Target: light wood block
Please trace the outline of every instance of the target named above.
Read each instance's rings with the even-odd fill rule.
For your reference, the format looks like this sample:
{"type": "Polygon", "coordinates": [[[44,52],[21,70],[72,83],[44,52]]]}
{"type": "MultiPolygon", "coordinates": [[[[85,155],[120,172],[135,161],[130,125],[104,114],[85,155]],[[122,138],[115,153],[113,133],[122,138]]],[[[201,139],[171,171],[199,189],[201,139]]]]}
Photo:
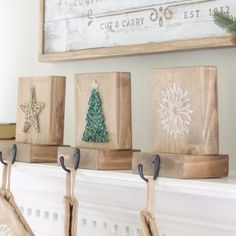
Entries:
{"type": "Polygon", "coordinates": [[[75,117],[76,123],[76,146],[83,148],[108,149],[132,149],[132,139],[131,116],[131,84],[130,73],[114,73],[103,73],[81,74],[77,74],[75,78],[75,109],[76,113],[75,117]],[[100,96],[102,105],[102,109],[105,119],[105,123],[108,134],[109,142],[86,142],[82,141],[82,138],[86,123],[86,118],[88,107],[88,103],[91,92],[91,86],[95,80],[98,85],[98,89],[100,96]]]}
{"type": "MultiPolygon", "coordinates": [[[[79,168],[83,169],[100,170],[131,170],[132,166],[132,158],[133,152],[137,152],[139,150],[104,150],[86,149],[82,148],[81,150],[80,148],[80,163],[79,168]]],[[[65,165],[68,167],[74,167],[75,165],[75,157],[76,148],[70,147],[60,147],[58,151],[58,163],[60,164],[59,160],[60,156],[64,156],[65,161],[65,165]]]]}
{"type": "Polygon", "coordinates": [[[15,143],[15,139],[1,139],[0,142],[0,144],[4,144],[2,143],[9,144],[14,144],[15,143]]]}
{"type": "MultiPolygon", "coordinates": [[[[220,155],[204,156],[190,155],[174,154],[160,153],[160,162],[161,160],[159,176],[162,177],[167,177],[185,179],[196,179],[207,178],[224,177],[228,176],[228,171],[229,159],[228,155],[220,155]]],[[[134,153],[133,158],[132,167],[133,173],[138,174],[138,164],[143,164],[144,170],[145,175],[153,176],[153,161],[155,157],[155,154],[149,153],[134,153]]]]}
{"type": "MultiPolygon", "coordinates": [[[[58,146],[54,145],[38,145],[19,143],[15,143],[17,147],[16,161],[20,162],[33,163],[56,163],[57,161],[58,146]]],[[[0,150],[2,154],[4,160],[12,160],[11,151],[10,151],[14,143],[4,143],[0,142],[0,150]]]]}
{"type": "Polygon", "coordinates": [[[18,97],[17,116],[16,139],[17,142],[38,144],[43,145],[63,145],[64,123],[64,118],[65,96],[65,77],[51,76],[47,77],[35,77],[19,78],[18,85],[18,97]],[[35,93],[36,101],[44,104],[45,106],[37,117],[38,123],[40,129],[38,133],[33,127],[29,128],[27,132],[23,131],[25,120],[25,114],[20,107],[21,104],[29,103],[30,99],[30,91],[31,87],[35,89],[35,93]]]}
{"type": "Polygon", "coordinates": [[[209,67],[203,66],[201,67],[167,68],[161,69],[156,69],[152,71],[151,89],[152,95],[153,141],[153,152],[160,152],[199,155],[214,155],[219,153],[218,115],[217,88],[217,69],[214,67],[209,67]]]}
{"type": "Polygon", "coordinates": [[[0,140],[13,139],[15,139],[16,133],[16,125],[15,123],[11,123],[1,124],[0,122],[0,140]]]}

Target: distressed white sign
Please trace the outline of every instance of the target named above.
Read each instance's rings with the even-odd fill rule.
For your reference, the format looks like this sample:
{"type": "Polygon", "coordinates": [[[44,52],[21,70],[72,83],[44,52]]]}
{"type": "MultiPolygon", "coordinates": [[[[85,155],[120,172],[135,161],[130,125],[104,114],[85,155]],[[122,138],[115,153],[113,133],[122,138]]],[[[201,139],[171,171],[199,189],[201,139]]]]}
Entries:
{"type": "Polygon", "coordinates": [[[222,11],[236,15],[236,0],[137,0],[44,0],[45,8],[43,27],[44,43],[44,53],[49,53],[68,52],[85,49],[103,48],[119,46],[138,45],[143,44],[164,42],[169,41],[184,40],[200,38],[225,36],[227,35],[224,31],[214,24],[212,14],[216,11],[222,11]]]}

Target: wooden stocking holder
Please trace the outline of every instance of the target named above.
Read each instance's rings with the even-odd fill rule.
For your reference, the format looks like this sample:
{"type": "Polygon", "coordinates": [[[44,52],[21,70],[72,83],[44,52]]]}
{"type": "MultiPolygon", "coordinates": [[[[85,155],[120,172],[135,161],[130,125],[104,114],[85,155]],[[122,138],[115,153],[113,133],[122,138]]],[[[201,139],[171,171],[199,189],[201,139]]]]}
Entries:
{"type": "MultiPolygon", "coordinates": [[[[16,145],[16,161],[20,162],[33,163],[56,163],[57,161],[58,146],[52,145],[54,146],[48,145],[39,145],[29,144],[19,143],[15,143],[16,145]]],[[[0,150],[2,153],[3,159],[6,160],[10,161],[12,158],[11,149],[14,143],[4,143],[0,142],[0,150]]]]}
{"type": "MultiPolygon", "coordinates": [[[[228,176],[229,155],[210,155],[206,156],[175,154],[159,153],[160,159],[160,169],[159,176],[163,177],[167,177],[183,179],[194,179],[209,178],[224,177],[228,176]]],[[[155,158],[156,154],[150,153],[143,153],[134,153],[132,167],[133,173],[138,174],[138,164],[142,164],[144,168],[144,175],[152,175],[153,171],[153,161],[155,158]]]]}
{"type": "MultiPolygon", "coordinates": [[[[130,170],[132,167],[132,158],[133,152],[137,152],[139,150],[102,150],[80,148],[80,168],[82,169],[101,170],[130,170]]],[[[75,164],[75,159],[76,151],[79,149],[72,147],[60,147],[58,151],[58,163],[61,156],[63,156],[65,161],[65,165],[69,167],[73,167],[75,164]]]]}

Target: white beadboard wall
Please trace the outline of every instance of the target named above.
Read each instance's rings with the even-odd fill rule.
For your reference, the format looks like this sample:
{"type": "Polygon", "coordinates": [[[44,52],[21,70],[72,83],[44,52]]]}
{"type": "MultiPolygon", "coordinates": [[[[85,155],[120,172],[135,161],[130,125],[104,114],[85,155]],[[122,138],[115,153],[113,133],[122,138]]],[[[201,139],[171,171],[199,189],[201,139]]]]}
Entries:
{"type": "Polygon", "coordinates": [[[222,49],[193,51],[187,52],[126,57],[104,59],[50,63],[43,64],[38,62],[38,46],[39,4],[39,0],[16,0],[6,1],[0,0],[0,27],[1,31],[0,44],[0,76],[1,80],[0,85],[0,122],[14,122],[16,114],[17,80],[18,76],[45,75],[53,74],[56,75],[67,75],[67,81],[66,110],[65,127],[65,144],[74,144],[74,108],[73,79],[74,73],[81,72],[128,71],[132,72],[133,127],[133,143],[135,147],[145,150],[151,149],[150,97],[149,94],[150,70],[157,67],[207,65],[214,65],[218,67],[219,81],[218,79],[219,89],[220,133],[220,148],[222,153],[229,153],[231,157],[230,168],[236,170],[236,147],[235,143],[236,123],[236,105],[235,103],[236,95],[235,91],[236,87],[236,48],[232,49],[222,49]]]}

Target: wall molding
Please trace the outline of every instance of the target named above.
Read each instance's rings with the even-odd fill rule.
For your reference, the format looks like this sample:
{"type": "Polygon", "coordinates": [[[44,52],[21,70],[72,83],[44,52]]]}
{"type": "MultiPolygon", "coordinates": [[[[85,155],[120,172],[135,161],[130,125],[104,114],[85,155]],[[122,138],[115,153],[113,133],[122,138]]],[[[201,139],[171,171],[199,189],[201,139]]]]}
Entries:
{"type": "MultiPolygon", "coordinates": [[[[229,178],[206,180],[181,180],[175,179],[159,178],[156,185],[156,216],[158,225],[162,236],[195,236],[210,235],[219,236],[223,235],[232,236],[236,234],[236,228],[235,224],[236,214],[236,176],[233,172],[229,178]]],[[[138,216],[139,212],[144,206],[146,193],[145,184],[140,178],[126,171],[118,171],[112,172],[84,170],[79,170],[77,176],[75,193],[79,200],[80,207],[79,212],[79,235],[94,236],[118,235],[119,236],[131,236],[138,235],[139,229],[139,221],[138,216]]],[[[48,236],[63,235],[63,216],[64,212],[63,203],[63,199],[65,192],[65,173],[61,168],[53,165],[43,165],[15,163],[12,172],[12,190],[16,200],[36,234],[40,236],[48,236]]]]}

